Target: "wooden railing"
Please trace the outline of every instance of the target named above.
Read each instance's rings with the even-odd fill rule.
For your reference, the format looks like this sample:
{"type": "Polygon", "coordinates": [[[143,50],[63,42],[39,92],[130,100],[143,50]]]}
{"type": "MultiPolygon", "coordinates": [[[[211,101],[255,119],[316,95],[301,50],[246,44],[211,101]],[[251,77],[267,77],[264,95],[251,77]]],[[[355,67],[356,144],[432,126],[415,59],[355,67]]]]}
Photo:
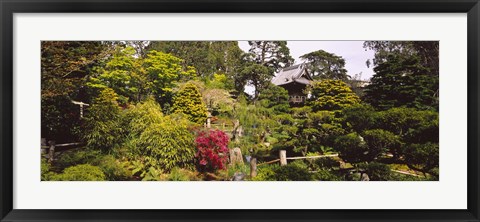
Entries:
{"type": "MultiPolygon", "coordinates": [[[[279,159],[272,160],[267,162],[256,164],[256,160],[253,167],[251,162],[251,170],[253,169],[255,170],[254,175],[258,174],[256,173],[257,166],[258,166],[266,164],[270,164],[278,162],[280,162],[280,165],[283,166],[287,165],[287,160],[309,159],[326,158],[334,157],[338,157],[338,154],[321,155],[313,156],[290,157],[286,157],[286,151],[284,150],[280,150],[279,153],[279,159]]],[[[403,171],[391,169],[391,171],[397,173],[411,176],[420,177],[422,176],[420,175],[403,171]]]]}
{"type": "Polygon", "coordinates": [[[48,141],[48,146],[44,139],[42,139],[41,146],[41,152],[43,153],[47,153],[46,157],[50,163],[51,162],[54,160],[55,152],[60,152],[79,147],[86,144],[79,142],[68,143],[60,144],[56,144],[56,142],[54,141],[48,141]]]}

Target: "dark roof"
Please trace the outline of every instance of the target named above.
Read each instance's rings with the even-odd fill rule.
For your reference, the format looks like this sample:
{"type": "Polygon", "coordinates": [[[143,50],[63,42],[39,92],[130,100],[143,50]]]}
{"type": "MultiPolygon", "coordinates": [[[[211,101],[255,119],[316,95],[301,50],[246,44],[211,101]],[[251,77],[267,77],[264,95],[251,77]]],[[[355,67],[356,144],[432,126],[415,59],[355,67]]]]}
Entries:
{"type": "Polygon", "coordinates": [[[301,84],[308,85],[312,79],[310,75],[308,73],[305,67],[305,64],[298,64],[293,66],[287,67],[283,69],[272,79],[272,83],[278,86],[283,85],[290,84],[288,83],[296,82],[301,84]]]}

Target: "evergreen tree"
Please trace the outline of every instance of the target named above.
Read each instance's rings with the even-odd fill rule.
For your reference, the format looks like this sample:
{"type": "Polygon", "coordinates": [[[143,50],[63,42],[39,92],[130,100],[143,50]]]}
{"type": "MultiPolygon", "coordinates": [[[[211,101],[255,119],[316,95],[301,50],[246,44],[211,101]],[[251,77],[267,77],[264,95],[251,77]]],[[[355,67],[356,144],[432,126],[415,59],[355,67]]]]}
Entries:
{"type": "Polygon", "coordinates": [[[315,79],[326,79],[347,80],[348,78],[347,71],[345,68],[345,60],[340,56],[338,56],[332,53],[327,52],[323,50],[318,50],[301,56],[300,58],[306,61],[307,65],[307,69],[311,75],[315,79]]]}
{"type": "Polygon", "coordinates": [[[253,61],[258,64],[265,66],[273,70],[274,73],[279,72],[281,68],[287,67],[294,63],[294,59],[291,57],[289,48],[287,46],[287,41],[249,41],[250,48],[249,52],[251,57],[251,61],[253,61]]]}
{"type": "Polygon", "coordinates": [[[438,87],[438,76],[429,75],[429,70],[422,65],[417,56],[404,57],[397,54],[392,54],[387,57],[385,61],[377,65],[374,69],[375,73],[365,91],[365,100],[377,108],[384,110],[395,107],[405,106],[420,109],[438,109],[438,104],[436,90],[438,87]]]}
{"type": "Polygon", "coordinates": [[[173,104],[172,111],[182,113],[188,116],[191,121],[197,123],[202,123],[206,120],[207,114],[207,110],[205,105],[202,100],[202,97],[197,87],[192,83],[188,83],[175,95],[173,104]]]}

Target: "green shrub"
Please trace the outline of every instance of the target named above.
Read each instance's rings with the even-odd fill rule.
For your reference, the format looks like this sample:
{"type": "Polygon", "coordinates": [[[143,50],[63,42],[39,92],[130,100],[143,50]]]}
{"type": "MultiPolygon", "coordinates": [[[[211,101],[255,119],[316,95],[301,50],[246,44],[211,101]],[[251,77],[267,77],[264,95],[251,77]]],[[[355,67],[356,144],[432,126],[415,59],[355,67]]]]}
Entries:
{"type": "Polygon", "coordinates": [[[50,171],[51,170],[51,166],[46,159],[42,158],[41,161],[41,181],[46,181],[51,180],[49,179],[55,175],[55,173],[50,171]]]}
{"type": "Polygon", "coordinates": [[[276,181],[276,169],[280,167],[279,165],[275,164],[266,164],[266,165],[258,167],[257,172],[257,176],[251,179],[254,181],[276,181]]]}
{"type": "Polygon", "coordinates": [[[197,181],[202,179],[195,174],[197,173],[187,170],[176,167],[174,168],[173,168],[167,178],[167,180],[172,181],[197,181]]]}
{"type": "Polygon", "coordinates": [[[335,141],[335,148],[339,153],[339,157],[347,162],[352,163],[356,163],[366,161],[370,158],[364,154],[368,153],[368,149],[367,145],[361,137],[356,133],[351,133],[349,134],[338,137],[335,141]]]}
{"type": "Polygon", "coordinates": [[[66,168],[61,174],[58,174],[52,177],[51,180],[60,181],[104,181],[106,178],[104,174],[100,168],[89,164],[82,164],[80,165],[74,166],[66,168]]]}
{"type": "Polygon", "coordinates": [[[439,162],[439,145],[436,143],[427,143],[423,144],[412,144],[406,148],[405,153],[405,161],[410,168],[423,172],[429,173],[436,177],[440,176],[438,175],[439,162]]]}
{"type": "Polygon", "coordinates": [[[336,160],[332,158],[328,157],[324,158],[309,159],[305,160],[309,163],[309,168],[311,168],[313,170],[320,170],[325,169],[325,170],[329,169],[336,168],[340,167],[340,163],[336,160]]]}
{"type": "Polygon", "coordinates": [[[262,167],[258,169],[258,175],[252,180],[259,181],[309,181],[313,178],[310,172],[307,165],[302,161],[293,161],[285,166],[281,166],[274,164],[267,165],[262,167]]]}
{"type": "Polygon", "coordinates": [[[190,121],[197,123],[202,123],[206,121],[207,113],[207,109],[202,99],[202,96],[199,91],[197,87],[192,83],[187,83],[175,96],[173,102],[172,111],[177,112],[183,113],[187,116],[190,121]]]}
{"type": "Polygon", "coordinates": [[[82,148],[80,149],[76,149],[63,152],[60,156],[57,161],[54,162],[54,167],[55,167],[61,170],[71,166],[79,165],[80,164],[96,162],[96,158],[97,159],[103,155],[100,150],[93,149],[87,148],[82,148]]]}
{"type": "Polygon", "coordinates": [[[132,176],[132,172],[128,169],[128,163],[117,160],[114,156],[110,155],[106,155],[98,159],[98,162],[94,165],[97,165],[102,171],[105,175],[107,179],[107,180],[114,181],[120,181],[131,180],[132,176]]]}
{"type": "Polygon", "coordinates": [[[389,166],[385,164],[376,162],[371,162],[367,164],[361,164],[360,163],[359,168],[363,168],[369,177],[370,181],[386,181],[391,179],[391,170],[389,166]]]}
{"type": "Polygon", "coordinates": [[[166,172],[170,171],[173,167],[189,168],[193,168],[193,164],[195,152],[194,137],[193,133],[188,130],[189,122],[183,115],[177,115],[163,116],[160,106],[152,100],[150,100],[131,109],[127,115],[131,120],[129,127],[129,135],[125,144],[127,148],[127,154],[129,159],[141,162],[137,166],[141,166],[140,170],[136,167],[136,171],[143,175],[152,168],[166,172]]]}
{"type": "Polygon", "coordinates": [[[276,180],[279,181],[310,181],[311,179],[311,173],[310,173],[307,165],[306,165],[304,161],[298,160],[296,161],[291,162],[287,165],[282,167],[280,167],[275,171],[276,173],[276,180]]]}
{"type": "Polygon", "coordinates": [[[371,130],[367,130],[363,132],[363,136],[368,146],[368,152],[366,155],[370,161],[376,159],[379,155],[384,153],[388,151],[388,150],[392,153],[396,155],[400,153],[401,142],[399,137],[388,131],[380,129],[375,129],[371,130]]]}
{"type": "Polygon", "coordinates": [[[311,92],[311,96],[308,100],[308,105],[312,106],[314,111],[323,110],[340,110],[357,104],[360,102],[360,98],[356,95],[346,83],[340,80],[324,80],[320,81],[313,81],[307,89],[311,92]]]}
{"type": "Polygon", "coordinates": [[[312,178],[313,180],[324,181],[341,181],[342,179],[342,177],[329,170],[324,169],[320,169],[318,170],[312,174],[312,178]]]}
{"type": "Polygon", "coordinates": [[[83,139],[89,147],[97,148],[106,151],[110,150],[116,145],[121,143],[123,136],[121,136],[122,132],[120,117],[120,108],[117,103],[118,96],[111,88],[105,88],[94,101],[85,116],[85,134],[83,135],[83,139]]]}

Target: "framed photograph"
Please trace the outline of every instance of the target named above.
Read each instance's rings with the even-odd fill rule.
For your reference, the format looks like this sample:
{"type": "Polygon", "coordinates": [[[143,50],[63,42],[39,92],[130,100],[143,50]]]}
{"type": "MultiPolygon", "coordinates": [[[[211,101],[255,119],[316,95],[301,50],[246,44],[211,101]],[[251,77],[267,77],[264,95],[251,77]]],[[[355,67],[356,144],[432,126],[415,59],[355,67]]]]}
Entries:
{"type": "Polygon", "coordinates": [[[371,221],[480,221],[479,208],[478,96],[479,92],[479,0],[386,1],[350,0],[333,2],[320,0],[296,2],[287,0],[243,1],[111,1],[11,1],[1,0],[1,116],[0,221],[228,221],[371,221]]]}

